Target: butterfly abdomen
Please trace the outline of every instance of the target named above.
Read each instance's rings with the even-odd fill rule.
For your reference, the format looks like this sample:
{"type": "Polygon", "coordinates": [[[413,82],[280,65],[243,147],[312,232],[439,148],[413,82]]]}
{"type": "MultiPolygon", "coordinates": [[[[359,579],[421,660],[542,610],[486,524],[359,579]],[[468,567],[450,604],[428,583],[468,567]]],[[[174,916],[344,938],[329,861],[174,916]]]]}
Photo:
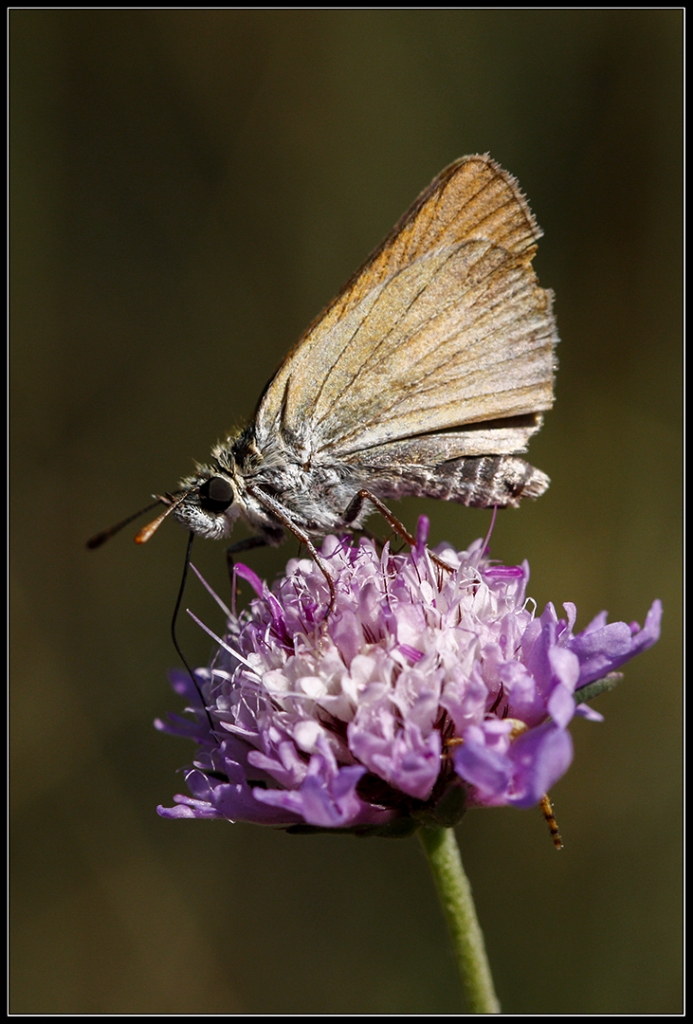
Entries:
{"type": "Polygon", "coordinates": [[[423,496],[481,508],[518,506],[523,497],[537,498],[549,487],[549,477],[518,456],[490,455],[462,457],[428,467],[417,465],[390,467],[382,476],[375,472],[365,485],[382,499],[395,499],[407,496],[423,496]]]}
{"type": "Polygon", "coordinates": [[[539,497],[549,486],[549,477],[522,459],[514,456],[483,456],[461,458],[436,468],[436,475],[443,484],[449,482],[450,489],[445,498],[471,507],[518,506],[522,497],[539,497]]]}

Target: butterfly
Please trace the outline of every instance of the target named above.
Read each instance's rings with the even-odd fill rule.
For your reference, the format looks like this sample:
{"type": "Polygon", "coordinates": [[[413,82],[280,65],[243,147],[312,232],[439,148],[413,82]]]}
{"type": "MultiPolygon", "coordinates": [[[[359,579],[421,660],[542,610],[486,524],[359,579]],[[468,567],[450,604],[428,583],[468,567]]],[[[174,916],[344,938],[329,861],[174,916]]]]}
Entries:
{"type": "Polygon", "coordinates": [[[251,422],[212,449],[211,462],[181,482],[179,490],[158,499],[168,508],[135,537],[143,543],[170,513],[189,531],[207,538],[225,538],[240,517],[254,534],[233,547],[237,550],[279,541],[292,532],[320,563],[313,541],[329,532],[358,529],[375,507],[396,524],[385,503],[406,496],[426,496],[477,507],[517,506],[523,496],[538,497],[548,488],[549,478],[518,456],[542,424],[542,413],[552,407],[557,335],[552,309],[552,293],[541,288],[531,264],[541,232],[515,179],[487,155],[472,155],[455,161],[438,175],[335,298],[311,324],[264,389],[251,422]]]}

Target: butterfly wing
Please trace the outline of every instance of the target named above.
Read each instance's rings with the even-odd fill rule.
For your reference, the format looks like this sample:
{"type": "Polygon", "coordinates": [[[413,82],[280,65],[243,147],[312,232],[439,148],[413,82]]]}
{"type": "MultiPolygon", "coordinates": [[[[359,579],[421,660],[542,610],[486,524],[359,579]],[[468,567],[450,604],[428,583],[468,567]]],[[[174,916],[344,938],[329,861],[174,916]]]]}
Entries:
{"type": "Polygon", "coordinates": [[[557,337],[549,293],[540,287],[531,265],[541,233],[515,180],[486,155],[459,159],[436,178],[292,350],[265,391],[256,414],[256,435],[260,444],[278,433],[305,457],[350,461],[365,450],[394,444],[416,461],[428,461],[428,454],[436,451],[436,463],[449,448],[448,457],[522,450],[553,401],[554,349],[557,337]],[[445,441],[424,435],[469,426],[445,441]]]}

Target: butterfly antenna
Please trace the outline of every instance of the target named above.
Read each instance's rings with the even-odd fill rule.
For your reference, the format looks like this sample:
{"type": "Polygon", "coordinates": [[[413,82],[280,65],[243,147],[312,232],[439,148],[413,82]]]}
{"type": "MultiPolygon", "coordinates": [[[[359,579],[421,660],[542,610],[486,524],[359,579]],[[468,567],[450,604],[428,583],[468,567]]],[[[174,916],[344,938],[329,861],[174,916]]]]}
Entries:
{"type": "Polygon", "coordinates": [[[170,514],[175,511],[196,488],[191,488],[181,493],[174,501],[172,496],[160,497],[158,503],[162,503],[168,506],[165,511],[139,531],[134,538],[136,543],[141,544],[146,543],[170,514]]]}
{"type": "Polygon", "coordinates": [[[87,549],[94,549],[100,546],[125,527],[145,513],[150,511],[164,501],[160,496],[155,501],[113,526],[98,533],[89,539],[86,544],[87,549]]]}
{"type": "Polygon", "coordinates": [[[191,549],[195,534],[191,530],[189,537],[180,586],[173,613],[171,624],[171,633],[173,644],[194,685],[206,714],[210,729],[210,733],[214,735],[214,727],[212,719],[194,672],[189,665],[178,642],[176,631],[177,620],[181,605],[187,579],[190,562],[191,549]]]}

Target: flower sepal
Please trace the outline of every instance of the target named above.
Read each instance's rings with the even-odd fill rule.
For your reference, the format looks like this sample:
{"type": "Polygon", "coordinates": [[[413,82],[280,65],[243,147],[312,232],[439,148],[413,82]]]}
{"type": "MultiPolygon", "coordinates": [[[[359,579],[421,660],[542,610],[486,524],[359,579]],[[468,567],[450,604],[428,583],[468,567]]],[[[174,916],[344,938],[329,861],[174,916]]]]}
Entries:
{"type": "MultiPolygon", "coordinates": [[[[467,809],[467,787],[458,780],[450,785],[437,801],[411,807],[408,813],[402,814],[386,823],[380,824],[363,824],[342,828],[312,826],[306,823],[297,823],[286,827],[285,831],[291,834],[314,834],[328,832],[334,834],[351,834],[363,838],[371,837],[388,838],[406,838],[412,835],[421,827],[436,827],[451,828],[459,822],[467,809]]],[[[413,805],[420,804],[420,801],[410,800],[413,805]]]]}
{"type": "Polygon", "coordinates": [[[411,816],[402,816],[388,823],[380,825],[357,825],[346,828],[339,828],[317,827],[302,823],[291,825],[284,830],[288,833],[305,835],[310,834],[327,833],[340,835],[351,834],[360,838],[378,837],[383,838],[407,838],[417,831],[421,823],[411,816]]]}
{"type": "Polygon", "coordinates": [[[589,702],[604,693],[614,689],[624,677],[623,673],[617,672],[611,672],[602,678],[593,682],[587,684],[575,690],[574,696],[576,703],[582,703],[589,702]]]}
{"type": "Polygon", "coordinates": [[[436,827],[451,828],[461,820],[468,807],[468,793],[467,788],[462,782],[458,781],[448,786],[440,798],[433,804],[411,812],[412,816],[424,827],[436,827]]]}

